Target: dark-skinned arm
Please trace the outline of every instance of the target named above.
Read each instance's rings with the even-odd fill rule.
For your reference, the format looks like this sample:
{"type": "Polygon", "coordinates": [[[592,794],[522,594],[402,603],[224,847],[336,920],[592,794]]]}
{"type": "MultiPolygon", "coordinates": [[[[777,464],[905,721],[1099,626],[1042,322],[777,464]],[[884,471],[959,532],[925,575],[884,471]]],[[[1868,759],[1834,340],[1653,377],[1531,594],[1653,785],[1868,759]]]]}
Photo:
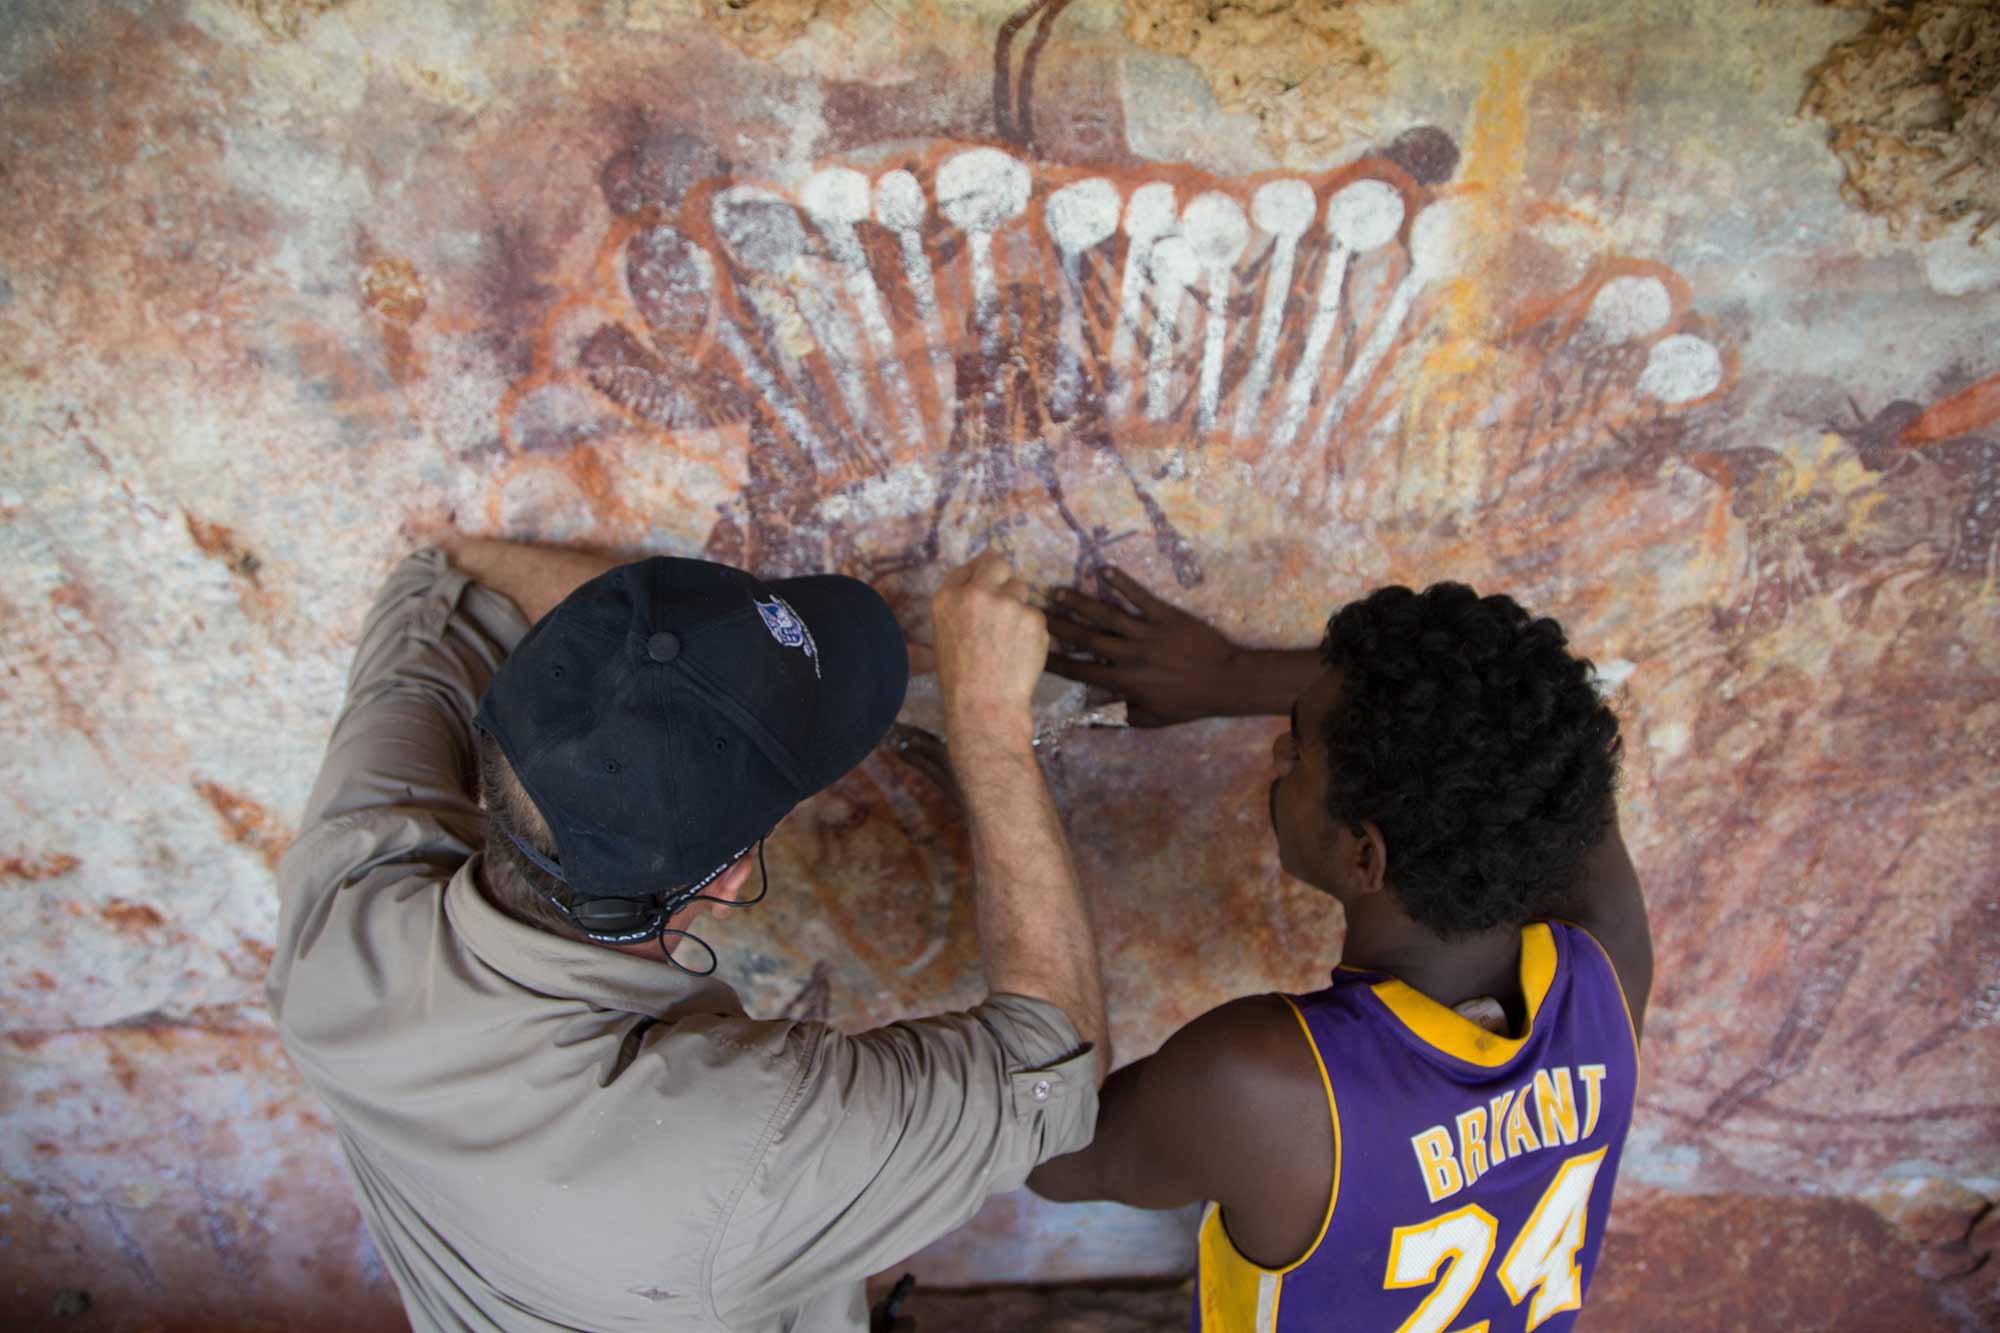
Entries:
{"type": "Polygon", "coordinates": [[[1326,1095],[1313,1050],[1290,1007],[1276,996],[1257,996],[1227,1003],[1180,1029],[1153,1055],[1117,1070],[1103,1086],[1095,1138],[1085,1150],[1044,1163],[1028,1179],[1031,1190],[1054,1201],[1108,1200],[1159,1210],[1208,1200],[1221,1204],[1234,1241],[1259,1262],[1288,1263],[1309,1246],[1324,1217],[1333,1175],[1334,1139],[1326,1095]]]}
{"type": "Polygon", "coordinates": [[[1317,649],[1254,649],[1237,645],[1207,623],[1154,595],[1123,571],[1110,567],[1099,574],[1102,599],[1066,589],[1053,594],[1048,623],[1051,636],[1069,649],[1089,654],[1094,660],[1051,654],[1047,670],[1063,677],[1110,690],[1126,701],[1130,723],[1142,727],[1165,726],[1207,717],[1284,715],[1323,668],[1317,649]]]}
{"type": "Polygon", "coordinates": [[[1623,991],[1636,1033],[1641,1032],[1653,977],[1654,959],[1646,906],[1639,879],[1615,817],[1606,833],[1583,859],[1568,916],[1597,940],[1611,960],[1623,991]]]}

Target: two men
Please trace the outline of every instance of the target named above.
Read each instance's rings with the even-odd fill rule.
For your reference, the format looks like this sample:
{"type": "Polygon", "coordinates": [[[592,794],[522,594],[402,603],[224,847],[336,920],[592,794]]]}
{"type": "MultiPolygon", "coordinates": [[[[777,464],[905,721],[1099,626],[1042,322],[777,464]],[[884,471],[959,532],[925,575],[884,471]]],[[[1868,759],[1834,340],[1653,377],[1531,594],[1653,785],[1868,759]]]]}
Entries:
{"type": "Polygon", "coordinates": [[[470,541],[405,561],[372,610],[327,763],[284,871],[281,945],[269,988],[281,1035],[334,1114],[369,1222],[418,1328],[861,1328],[860,1277],[896,1261],[1025,1179],[1051,1198],[1110,1198],[1148,1207],[1205,1201],[1198,1318],[1203,1329],[1457,1328],[1501,1318],[1538,1327],[1576,1308],[1594,1260],[1630,1107],[1650,960],[1642,901],[1612,818],[1617,728],[1553,623],[1461,588],[1387,589],[1333,618],[1324,652],[1248,654],[1117,574],[1110,583],[1135,609],[1070,595],[1050,627],[1096,660],[1049,658],[1052,668],[1120,690],[1143,725],[1229,712],[1292,712],[1270,804],[1284,866],[1347,906],[1346,961],[1327,992],[1239,1001],[1203,1018],[1095,1091],[1110,1060],[1090,916],[1032,751],[1028,699],[1049,634],[997,557],[950,575],[933,607],[952,768],[970,820],[989,999],[977,1008],[847,1037],[820,1024],[751,1021],[688,933],[703,906],[745,901],[752,853],[792,803],[835,780],[884,734],[900,703],[906,660],[888,610],[861,584],[825,577],[769,583],[706,562],[654,560],[618,568],[568,553],[470,541]],[[1487,1032],[1452,1008],[1490,996],[1504,1016],[1487,1032]]]}
{"type": "Polygon", "coordinates": [[[862,1280],[967,1220],[988,1194],[1018,1187],[1037,1163],[1087,1143],[1109,1049],[1090,917],[1032,748],[1029,696],[1048,649],[1043,621],[997,557],[953,573],[935,598],[935,641],[954,770],[968,807],[988,998],[976,1007],[848,1036],[819,1023],[752,1021],[689,932],[703,907],[744,901],[763,838],[795,803],[838,778],[876,746],[901,706],[907,667],[903,639],[886,605],[865,585],[831,575],[764,583],[720,564],[663,558],[626,565],[503,543],[463,542],[406,559],[370,610],[325,764],[282,870],[279,946],[268,985],[272,1013],[294,1062],[331,1110],[367,1222],[418,1330],[865,1329],[862,1280]]]}

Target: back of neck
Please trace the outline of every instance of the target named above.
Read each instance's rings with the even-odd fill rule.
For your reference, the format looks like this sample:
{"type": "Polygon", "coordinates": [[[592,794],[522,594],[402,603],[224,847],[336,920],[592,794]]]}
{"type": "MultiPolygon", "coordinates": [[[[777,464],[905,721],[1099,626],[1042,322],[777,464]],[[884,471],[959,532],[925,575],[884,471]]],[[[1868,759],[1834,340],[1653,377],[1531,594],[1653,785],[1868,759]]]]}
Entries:
{"type": "Polygon", "coordinates": [[[1503,926],[1464,936],[1442,937],[1397,912],[1392,917],[1377,913],[1352,912],[1342,960],[1344,966],[1386,973],[1447,1008],[1480,996],[1490,996],[1500,1001],[1512,1022],[1525,1012],[1525,1001],[1519,982],[1520,929],[1503,926]]]}

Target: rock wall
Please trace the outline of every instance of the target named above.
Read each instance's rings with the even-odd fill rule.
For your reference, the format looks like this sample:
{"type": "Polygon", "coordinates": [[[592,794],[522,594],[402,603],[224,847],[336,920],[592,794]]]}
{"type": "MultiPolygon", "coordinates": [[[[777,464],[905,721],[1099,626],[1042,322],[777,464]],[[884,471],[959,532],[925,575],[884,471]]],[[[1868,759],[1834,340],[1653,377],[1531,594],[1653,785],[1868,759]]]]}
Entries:
{"type": "MultiPolygon", "coordinates": [[[[2000,1087],[2000,764],[2000,244],[1978,170],[1857,178],[1850,127],[1892,106],[1919,157],[1940,122],[1897,90],[1935,68],[1973,138],[1994,103],[1981,27],[1928,0],[1913,13],[1707,0],[1584,9],[1551,1],[1223,6],[662,0],[496,5],[268,0],[91,7],[25,0],[0,17],[0,569],[0,889],[17,922],[0,943],[0,1306],[37,1319],[86,1293],[107,1328],[165,1312],[213,1327],[313,1308],[394,1312],[319,1113],[273,1046],[259,996],[276,914],[272,875],[320,755],[362,609],[393,559],[436,527],[728,559],[773,574],[832,567],[874,580],[918,632],[940,568],[992,543],[1051,585],[1113,560],[1250,642],[1310,643],[1338,603],[1384,582],[1458,578],[1559,616],[1612,690],[1627,732],[1626,827],[1650,892],[1660,963],[1640,1102],[1603,1279],[1607,1318],[1645,1327],[1702,1273],[1711,1310],[1819,1273],[1818,1235],[1873,1256],[1912,1327],[1992,1317],[2000,1087]]],[[[1159,733],[1071,731],[1049,765],[1101,912],[1118,1044],[1130,1056],[1226,996],[1316,985],[1341,948],[1338,909],[1278,874],[1261,803],[1270,724],[1220,721],[1159,733]]],[[[771,844],[774,898],[716,940],[752,1008],[871,1022],[977,995],[966,843],[926,780],[881,757],[797,812],[771,844]]],[[[1190,1219],[1006,1198],[912,1264],[933,1284],[1170,1276],[1189,1266],[1190,1219]]]]}

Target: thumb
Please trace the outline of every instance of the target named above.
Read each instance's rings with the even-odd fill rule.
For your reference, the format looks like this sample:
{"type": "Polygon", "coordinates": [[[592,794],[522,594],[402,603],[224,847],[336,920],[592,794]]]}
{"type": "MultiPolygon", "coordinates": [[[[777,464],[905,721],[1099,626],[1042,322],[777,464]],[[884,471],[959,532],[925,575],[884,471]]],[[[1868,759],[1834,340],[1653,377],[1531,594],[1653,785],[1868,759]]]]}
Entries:
{"type": "Polygon", "coordinates": [[[1011,562],[1005,552],[989,551],[976,559],[970,566],[970,583],[975,586],[990,588],[999,588],[1009,580],[1012,573],[1011,562]]]}

